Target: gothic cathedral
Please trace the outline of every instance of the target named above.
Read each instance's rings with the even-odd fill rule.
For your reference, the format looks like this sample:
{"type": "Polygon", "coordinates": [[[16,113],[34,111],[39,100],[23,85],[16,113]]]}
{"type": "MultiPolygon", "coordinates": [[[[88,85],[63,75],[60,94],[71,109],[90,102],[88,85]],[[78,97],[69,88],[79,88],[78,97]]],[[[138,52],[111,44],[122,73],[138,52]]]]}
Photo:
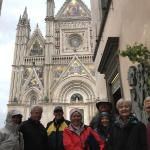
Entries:
{"type": "Polygon", "coordinates": [[[70,109],[77,108],[81,109],[84,115],[84,122],[88,123],[95,113],[95,73],[93,61],[93,44],[91,14],[90,10],[87,7],[81,0],[66,0],[61,8],[54,17],[54,11],[55,5],[54,0],[47,0],[47,14],[45,19],[46,23],[46,37],[43,36],[38,26],[31,35],[30,25],[26,7],[23,14],[20,18],[17,27],[16,40],[15,44],[14,59],[12,69],[12,73],[9,104],[8,105],[8,109],[17,109],[21,111],[24,117],[24,120],[28,118],[30,114],[30,110],[33,105],[39,105],[43,107],[43,114],[42,121],[44,124],[53,119],[53,110],[55,106],[61,105],[64,110],[64,115],[68,120],[70,109]]]}

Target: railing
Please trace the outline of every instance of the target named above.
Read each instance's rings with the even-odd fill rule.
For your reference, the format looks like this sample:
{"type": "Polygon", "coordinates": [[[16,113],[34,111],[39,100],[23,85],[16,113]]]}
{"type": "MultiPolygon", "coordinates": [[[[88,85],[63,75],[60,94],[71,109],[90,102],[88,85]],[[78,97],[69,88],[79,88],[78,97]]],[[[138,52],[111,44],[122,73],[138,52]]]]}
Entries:
{"type": "MultiPolygon", "coordinates": [[[[73,58],[75,56],[53,56],[52,58],[53,62],[51,63],[56,64],[66,64],[70,63],[70,62],[73,58]]],[[[85,55],[83,56],[78,56],[79,60],[83,63],[92,63],[93,61],[93,55],[85,55]]]]}
{"type": "Polygon", "coordinates": [[[25,65],[32,65],[34,63],[36,65],[43,65],[45,60],[45,58],[43,57],[25,57],[24,61],[25,63],[25,65]]]}

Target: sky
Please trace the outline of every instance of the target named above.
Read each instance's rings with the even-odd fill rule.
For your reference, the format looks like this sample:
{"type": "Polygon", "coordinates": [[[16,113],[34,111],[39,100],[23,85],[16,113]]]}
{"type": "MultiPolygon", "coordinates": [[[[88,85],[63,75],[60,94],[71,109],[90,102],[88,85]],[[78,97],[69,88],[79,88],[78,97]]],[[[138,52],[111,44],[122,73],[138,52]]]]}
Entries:
{"type": "MultiPolygon", "coordinates": [[[[11,74],[11,67],[13,60],[14,49],[15,43],[16,29],[19,18],[19,16],[23,14],[25,8],[27,5],[27,10],[29,18],[30,18],[31,30],[33,32],[35,28],[37,23],[39,24],[39,28],[40,28],[44,36],[45,36],[45,21],[44,21],[46,14],[46,0],[3,0],[2,8],[1,12],[0,21],[0,52],[1,50],[0,59],[0,109],[0,126],[1,128],[4,124],[5,119],[7,110],[7,105],[9,97],[9,93],[11,74]]],[[[55,13],[59,12],[58,11],[65,1],[66,0],[55,0],[55,13]]],[[[90,0],[83,0],[83,1],[90,9],[90,0]]]]}

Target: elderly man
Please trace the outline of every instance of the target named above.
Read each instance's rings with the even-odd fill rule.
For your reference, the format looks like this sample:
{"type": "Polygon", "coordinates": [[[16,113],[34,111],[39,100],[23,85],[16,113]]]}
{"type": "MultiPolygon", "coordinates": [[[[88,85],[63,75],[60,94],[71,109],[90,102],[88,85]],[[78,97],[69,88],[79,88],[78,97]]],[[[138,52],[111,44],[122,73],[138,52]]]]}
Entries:
{"type": "Polygon", "coordinates": [[[150,97],[146,97],[146,99],[144,101],[144,106],[146,113],[147,111],[148,118],[147,131],[147,138],[148,142],[147,140],[148,146],[148,150],[150,150],[150,97]]]}
{"type": "Polygon", "coordinates": [[[31,111],[30,115],[31,114],[30,118],[26,121],[23,122],[20,128],[20,130],[23,134],[24,142],[24,150],[47,150],[48,146],[47,138],[47,134],[46,130],[42,124],[41,125],[40,121],[42,114],[43,110],[42,107],[38,106],[34,106],[31,110],[31,111]]]}
{"type": "Polygon", "coordinates": [[[63,141],[63,132],[66,127],[69,127],[67,126],[71,123],[69,121],[64,119],[63,115],[63,113],[64,115],[63,110],[61,106],[56,106],[54,109],[54,117],[53,121],[50,121],[47,125],[48,141],[49,150],[64,150],[63,141]]]}
{"type": "Polygon", "coordinates": [[[20,112],[16,110],[12,110],[8,112],[6,119],[6,124],[4,128],[0,129],[0,150],[23,150],[23,139],[22,134],[18,131],[19,127],[20,124],[22,120],[22,116],[20,112]]]}

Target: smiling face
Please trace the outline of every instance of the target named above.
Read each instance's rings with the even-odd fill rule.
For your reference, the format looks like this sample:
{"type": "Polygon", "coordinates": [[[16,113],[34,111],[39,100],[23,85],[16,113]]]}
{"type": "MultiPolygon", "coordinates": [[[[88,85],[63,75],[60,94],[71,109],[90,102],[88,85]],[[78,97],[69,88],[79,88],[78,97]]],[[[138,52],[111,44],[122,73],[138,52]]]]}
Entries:
{"type": "Polygon", "coordinates": [[[110,121],[108,116],[104,116],[100,118],[100,123],[105,127],[109,126],[110,121]]]}
{"type": "Polygon", "coordinates": [[[117,108],[120,116],[123,118],[128,118],[130,116],[131,112],[131,107],[130,103],[126,102],[127,101],[122,101],[122,102],[118,104],[117,108]]]}
{"type": "Polygon", "coordinates": [[[54,110],[54,115],[56,120],[62,119],[63,117],[63,111],[61,110],[56,110],[55,112],[54,110]]]}
{"type": "Polygon", "coordinates": [[[107,103],[102,103],[104,104],[99,105],[98,109],[100,113],[101,112],[111,112],[111,108],[110,107],[107,103]]]}
{"type": "Polygon", "coordinates": [[[78,127],[79,126],[82,124],[82,117],[80,113],[78,112],[74,112],[71,116],[70,120],[71,118],[71,122],[73,125],[78,127]]]}
{"type": "Polygon", "coordinates": [[[13,123],[18,124],[18,125],[21,124],[22,120],[22,115],[15,115],[11,117],[13,118],[12,119],[13,123]]]}
{"type": "Polygon", "coordinates": [[[38,108],[33,108],[35,109],[31,110],[31,119],[32,119],[36,121],[40,121],[40,120],[42,116],[42,109],[37,107],[38,108]]]}

